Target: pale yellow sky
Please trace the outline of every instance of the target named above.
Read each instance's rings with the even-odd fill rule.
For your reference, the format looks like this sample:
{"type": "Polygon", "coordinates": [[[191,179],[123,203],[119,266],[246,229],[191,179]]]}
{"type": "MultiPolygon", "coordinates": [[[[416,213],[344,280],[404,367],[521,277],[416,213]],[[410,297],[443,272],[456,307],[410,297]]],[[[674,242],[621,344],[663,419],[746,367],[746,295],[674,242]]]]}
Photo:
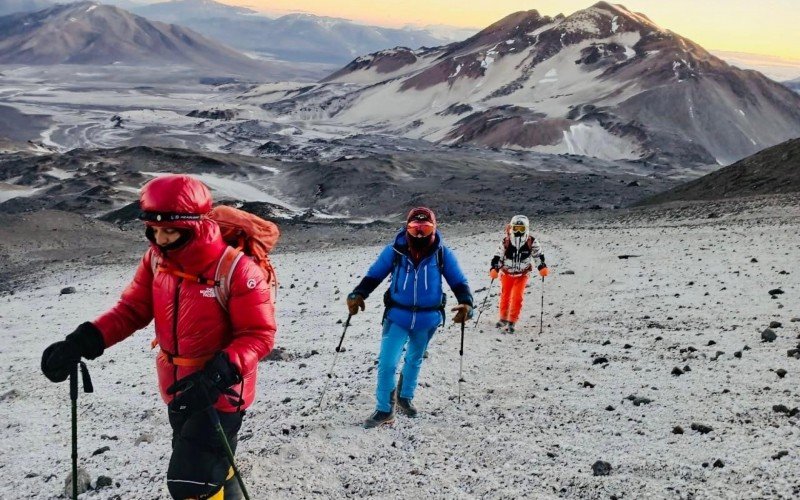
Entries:
{"type": "MultiPolygon", "coordinates": [[[[800,60],[800,0],[627,0],[622,3],[631,10],[644,13],[659,25],[689,38],[709,49],[758,53],[800,60]]],[[[441,24],[470,27],[484,27],[514,11],[534,9],[545,15],[568,14],[592,5],[594,0],[407,0],[381,1],[353,0],[218,0],[223,3],[246,6],[273,13],[308,12],[319,15],[347,18],[359,22],[389,26],[441,24]]]]}

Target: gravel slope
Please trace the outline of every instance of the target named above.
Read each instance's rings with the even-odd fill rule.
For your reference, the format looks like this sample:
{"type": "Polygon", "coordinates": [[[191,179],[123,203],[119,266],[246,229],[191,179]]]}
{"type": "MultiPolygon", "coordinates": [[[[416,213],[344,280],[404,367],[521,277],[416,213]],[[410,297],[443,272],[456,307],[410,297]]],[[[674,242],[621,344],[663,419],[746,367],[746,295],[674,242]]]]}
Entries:
{"type": "MultiPolygon", "coordinates": [[[[800,276],[791,265],[800,258],[798,204],[732,203],[655,212],[633,211],[612,220],[598,216],[534,220],[534,232],[542,238],[553,273],[546,283],[545,333],[538,335],[540,281],[532,284],[517,337],[494,333],[494,308],[484,314],[478,327],[467,332],[463,402],[457,405],[458,329],[450,325],[435,337],[422,372],[416,401],[423,415],[416,422],[400,416],[393,428],[365,431],[358,426],[372,409],[380,314],[379,295],[369,298],[367,312],[354,318],[322,410],[315,409],[344,319],[343,299],[377,253],[378,247],[337,248],[321,252],[275,253],[280,279],[278,342],[287,359],[261,363],[260,398],[246,416],[238,460],[254,498],[374,497],[391,498],[787,498],[800,494],[797,417],[774,411],[772,405],[798,406],[797,384],[800,361],[786,356],[798,344],[800,276]],[[774,343],[761,342],[761,332],[774,320],[782,323],[774,343]],[[593,477],[592,466],[599,459],[612,464],[610,476],[593,477]],[[691,429],[693,423],[712,427],[706,435],[691,429]],[[768,291],[778,288],[786,292],[773,299],[768,291]],[[692,370],[675,376],[673,368],[692,370]]],[[[49,384],[38,372],[39,354],[46,345],[112,304],[133,271],[127,263],[90,270],[70,270],[46,278],[38,285],[0,298],[3,374],[0,378],[0,417],[8,429],[0,445],[3,460],[0,477],[16,498],[51,498],[59,494],[69,466],[69,409],[66,385],[49,384]],[[76,286],[76,294],[58,295],[63,286],[76,286]]],[[[141,332],[91,363],[97,393],[80,397],[81,460],[93,476],[110,475],[115,484],[86,498],[167,498],[163,484],[169,450],[166,413],[157,396],[149,331],[141,332]],[[94,457],[91,453],[105,445],[111,449],[94,457]]],[[[444,234],[460,258],[475,288],[486,288],[485,269],[500,233],[461,226],[444,234]]]]}

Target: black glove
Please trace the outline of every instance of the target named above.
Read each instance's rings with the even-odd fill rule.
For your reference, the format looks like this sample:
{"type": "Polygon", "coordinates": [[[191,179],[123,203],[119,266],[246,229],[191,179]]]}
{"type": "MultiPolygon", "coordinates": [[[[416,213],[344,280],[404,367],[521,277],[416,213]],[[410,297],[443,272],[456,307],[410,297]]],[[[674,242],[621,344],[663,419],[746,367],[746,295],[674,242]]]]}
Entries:
{"type": "Polygon", "coordinates": [[[547,265],[543,262],[537,266],[537,270],[541,271],[543,269],[547,267],[547,265]]]}
{"type": "Polygon", "coordinates": [[[47,378],[53,382],[62,382],[68,378],[72,367],[80,361],[81,357],[92,360],[100,356],[104,350],[104,343],[101,332],[90,322],[84,322],[75,331],[66,336],[65,340],[53,343],[45,349],[42,355],[41,366],[42,371],[47,378]]]}
{"type": "Polygon", "coordinates": [[[501,258],[498,256],[494,256],[490,264],[490,269],[500,270],[502,266],[500,260],[501,262],[501,258]]]}
{"type": "Polygon", "coordinates": [[[166,390],[167,394],[175,396],[169,405],[170,410],[174,412],[193,414],[207,409],[214,405],[222,394],[232,397],[227,398],[232,405],[237,406],[244,404],[240,394],[233,390],[231,386],[242,381],[241,377],[236,366],[231,363],[224,352],[219,352],[205,364],[204,368],[177,381],[166,390]]]}

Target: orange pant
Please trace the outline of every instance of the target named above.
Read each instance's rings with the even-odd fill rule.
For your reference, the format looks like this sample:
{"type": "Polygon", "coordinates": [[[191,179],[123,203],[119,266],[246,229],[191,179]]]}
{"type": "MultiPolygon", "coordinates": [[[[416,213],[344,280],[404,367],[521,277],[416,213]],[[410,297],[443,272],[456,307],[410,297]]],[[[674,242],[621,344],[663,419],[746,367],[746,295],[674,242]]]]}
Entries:
{"type": "Polygon", "coordinates": [[[505,273],[501,273],[500,278],[501,289],[500,300],[500,319],[515,323],[518,321],[522,307],[525,289],[529,278],[529,274],[519,275],[512,275],[505,273]]]}

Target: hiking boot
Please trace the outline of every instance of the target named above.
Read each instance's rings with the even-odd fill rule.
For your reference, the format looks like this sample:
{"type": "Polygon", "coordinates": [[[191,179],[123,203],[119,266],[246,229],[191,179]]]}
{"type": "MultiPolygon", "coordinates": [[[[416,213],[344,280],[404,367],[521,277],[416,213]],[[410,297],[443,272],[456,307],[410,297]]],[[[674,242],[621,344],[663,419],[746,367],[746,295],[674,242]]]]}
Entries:
{"type": "Polygon", "coordinates": [[[510,334],[514,334],[516,330],[515,329],[515,324],[513,323],[509,322],[506,327],[507,332],[510,334]]]}
{"type": "Polygon", "coordinates": [[[363,426],[365,429],[369,429],[378,427],[386,425],[389,426],[393,424],[395,419],[395,416],[393,412],[385,412],[376,410],[364,423],[363,426]]]}
{"type": "Polygon", "coordinates": [[[505,324],[506,324],[504,320],[499,320],[495,325],[496,328],[500,329],[505,328],[505,324]]]}
{"type": "Polygon", "coordinates": [[[415,418],[417,416],[418,412],[411,399],[409,398],[397,397],[397,405],[400,412],[411,418],[415,418]]]}

